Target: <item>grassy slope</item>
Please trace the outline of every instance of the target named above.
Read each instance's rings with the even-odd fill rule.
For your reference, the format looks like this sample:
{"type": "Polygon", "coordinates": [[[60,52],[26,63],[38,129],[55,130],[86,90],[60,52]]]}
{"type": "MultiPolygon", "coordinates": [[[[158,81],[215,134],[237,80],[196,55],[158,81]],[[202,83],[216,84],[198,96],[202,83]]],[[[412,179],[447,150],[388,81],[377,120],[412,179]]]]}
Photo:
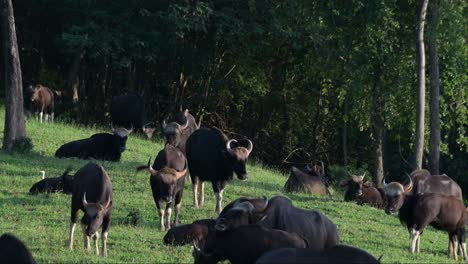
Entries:
{"type": "MultiPolygon", "coordinates": [[[[191,255],[191,247],[167,247],[162,244],[164,233],[158,230],[158,217],[149,186],[149,175],[145,172],[135,173],[135,167],[145,162],[150,155],[155,155],[162,147],[161,141],[154,143],[132,135],[128,140],[127,149],[120,163],[103,162],[112,180],[114,189],[114,200],[113,221],[111,225],[108,242],[109,258],[104,258],[85,253],[83,249],[83,240],[80,227],[75,230],[75,249],[71,252],[65,247],[68,237],[70,196],[62,194],[47,194],[32,196],[27,193],[31,185],[39,180],[39,170],[45,170],[49,176],[59,176],[67,166],[71,165],[75,171],[87,162],[75,159],[57,159],[53,157],[55,151],[61,144],[73,140],[87,137],[100,130],[61,123],[43,124],[30,120],[27,123],[27,135],[33,139],[35,149],[31,155],[10,155],[0,152],[0,234],[6,232],[14,233],[25,242],[38,262],[165,262],[188,263],[193,262],[191,255]],[[140,209],[144,223],[136,228],[125,224],[125,218],[133,209],[140,209]]],[[[381,210],[343,202],[340,195],[331,199],[298,194],[288,195],[293,200],[295,205],[304,208],[320,210],[338,225],[341,239],[345,243],[365,249],[375,256],[383,255],[382,262],[451,262],[446,256],[447,244],[447,237],[445,233],[428,229],[422,237],[421,247],[422,253],[415,255],[408,254],[408,233],[395,217],[388,216],[381,210]]],[[[270,196],[282,194],[282,186],[287,178],[274,170],[251,164],[248,169],[250,178],[247,182],[234,181],[226,188],[224,204],[240,196],[270,196]]],[[[191,186],[186,183],[181,216],[181,224],[189,223],[197,219],[215,217],[214,208],[214,198],[210,185],[206,189],[206,206],[197,210],[192,207],[192,195],[191,186]]],[[[4,120],[4,109],[0,107],[0,140],[2,140],[4,120]]]]}

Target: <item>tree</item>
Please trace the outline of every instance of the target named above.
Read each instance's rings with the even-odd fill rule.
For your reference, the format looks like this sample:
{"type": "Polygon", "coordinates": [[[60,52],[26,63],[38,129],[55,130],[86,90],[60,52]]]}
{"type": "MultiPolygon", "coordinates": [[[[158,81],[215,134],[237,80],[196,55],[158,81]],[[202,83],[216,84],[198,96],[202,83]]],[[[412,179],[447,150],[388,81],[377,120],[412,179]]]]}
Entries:
{"type": "Polygon", "coordinates": [[[12,151],[15,141],[25,138],[25,125],[23,105],[23,94],[21,68],[18,49],[12,1],[10,0],[2,0],[1,5],[2,39],[4,39],[4,68],[6,104],[5,123],[4,137],[3,144],[3,148],[8,151],[12,151]]]}
{"type": "Polygon", "coordinates": [[[424,29],[426,13],[428,2],[428,0],[422,0],[418,24],[417,39],[417,63],[418,61],[417,70],[418,84],[416,118],[416,129],[415,158],[414,169],[422,169],[423,154],[424,146],[424,135],[425,101],[425,60],[424,37],[424,29]]]}
{"type": "Polygon", "coordinates": [[[430,136],[429,159],[429,169],[432,174],[437,175],[439,174],[440,144],[441,142],[440,127],[439,105],[440,95],[440,86],[439,65],[437,43],[437,37],[439,18],[439,0],[435,0],[431,2],[428,24],[430,30],[428,36],[428,43],[430,67],[429,69],[430,79],[430,136]]]}

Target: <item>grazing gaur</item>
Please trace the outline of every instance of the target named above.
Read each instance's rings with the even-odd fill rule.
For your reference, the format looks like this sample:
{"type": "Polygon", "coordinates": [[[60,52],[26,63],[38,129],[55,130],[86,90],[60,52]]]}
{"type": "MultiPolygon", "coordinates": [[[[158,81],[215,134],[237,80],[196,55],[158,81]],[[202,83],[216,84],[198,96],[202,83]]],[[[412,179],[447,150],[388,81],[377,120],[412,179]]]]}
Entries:
{"type": "Polygon", "coordinates": [[[30,188],[29,192],[32,194],[44,193],[49,192],[62,192],[67,194],[71,194],[72,190],[73,176],[67,173],[71,172],[71,168],[67,168],[64,172],[61,177],[45,178],[45,171],[41,171],[42,180],[36,183],[30,188]]]}
{"type": "Polygon", "coordinates": [[[124,128],[114,128],[112,125],[113,134],[103,133],[94,134],[90,138],[73,141],[63,145],[56,151],[55,156],[59,158],[76,157],[82,159],[87,159],[92,158],[98,160],[120,161],[122,152],[124,152],[126,148],[126,143],[128,136],[132,131],[132,129],[128,130],[124,128]]]}
{"type": "Polygon", "coordinates": [[[213,227],[215,224],[215,220],[211,219],[203,219],[201,220],[197,220],[189,224],[172,227],[166,234],[163,239],[165,245],[180,246],[190,244],[194,241],[200,241],[202,245],[205,243],[208,232],[209,227],[213,227]]]}
{"type": "Polygon", "coordinates": [[[178,148],[185,154],[186,152],[186,142],[192,133],[200,127],[197,125],[194,117],[190,114],[188,108],[182,112],[179,112],[175,117],[175,121],[168,123],[166,123],[166,120],[163,120],[162,127],[164,135],[166,139],[166,143],[170,144],[178,148]]]}
{"type": "Polygon", "coordinates": [[[181,204],[185,180],[185,175],[187,171],[187,162],[183,153],[172,145],[166,144],[165,148],[159,152],[152,166],[151,165],[151,158],[149,159],[147,167],[150,173],[150,183],[154,200],[159,212],[160,222],[160,229],[165,232],[164,216],[166,211],[167,223],[167,228],[171,228],[171,217],[173,204],[175,208],[175,212],[174,227],[178,224],[179,215],[181,204]]]}
{"type": "Polygon", "coordinates": [[[150,128],[146,126],[147,122],[147,118],[145,110],[144,101],[142,97],[137,93],[130,90],[127,94],[113,97],[110,106],[110,115],[111,121],[115,126],[122,127],[129,129],[134,128],[142,131],[149,138],[151,138],[156,128],[150,128]]]}
{"type": "Polygon", "coordinates": [[[203,245],[195,240],[193,244],[194,248],[193,255],[196,263],[216,263],[224,260],[228,260],[233,264],[243,264],[254,263],[263,254],[271,250],[281,248],[307,248],[307,241],[298,235],[280,230],[270,229],[257,225],[247,225],[241,226],[228,232],[220,232],[213,228],[209,229],[206,241],[203,245]]]}
{"type": "Polygon", "coordinates": [[[383,208],[385,204],[385,198],[386,200],[385,191],[381,188],[375,187],[369,182],[364,182],[365,172],[364,175],[350,175],[352,179],[345,180],[341,182],[340,186],[347,186],[344,198],[345,201],[355,201],[359,204],[368,204],[375,207],[379,208],[383,208]]]}
{"type": "Polygon", "coordinates": [[[444,194],[456,197],[461,200],[463,200],[462,195],[462,191],[459,185],[449,177],[446,175],[431,175],[429,171],[422,169],[424,170],[416,170],[411,173],[410,177],[413,183],[413,194],[430,193],[435,193],[444,194]]]}
{"type": "Polygon", "coordinates": [[[434,193],[414,194],[411,191],[414,186],[410,177],[410,182],[405,186],[397,182],[392,182],[388,184],[384,183],[384,188],[387,195],[388,204],[385,210],[387,214],[392,214],[399,211],[399,216],[400,222],[406,224],[410,237],[409,241],[410,247],[410,253],[419,252],[420,242],[420,237],[427,225],[431,225],[437,229],[447,231],[449,235],[449,240],[448,255],[456,260],[458,259],[457,252],[458,248],[457,243],[459,243],[460,250],[466,261],[467,259],[465,236],[465,227],[468,223],[467,210],[462,201],[455,197],[441,194],[434,193]]]}
{"type": "Polygon", "coordinates": [[[31,103],[32,109],[36,114],[41,123],[43,122],[43,115],[45,112],[45,121],[48,121],[50,115],[50,120],[53,121],[54,119],[54,92],[50,89],[39,84],[34,87],[30,86],[29,88],[31,92],[31,103]]]}
{"type": "MultiPolygon", "coordinates": [[[[284,186],[284,190],[289,193],[298,192],[303,192],[312,194],[323,195],[323,196],[329,194],[328,188],[325,183],[325,175],[316,171],[314,174],[308,173],[297,168],[293,166],[291,169],[291,173],[289,177],[284,186]]],[[[306,170],[309,171],[314,171],[312,170],[306,170]]]]}
{"type": "Polygon", "coordinates": [[[300,264],[320,263],[335,264],[360,263],[377,264],[381,262],[365,251],[355,247],[344,245],[336,245],[336,246],[320,251],[314,250],[307,248],[285,248],[277,249],[267,252],[257,259],[256,264],[300,264]]]}
{"type": "Polygon", "coordinates": [[[112,189],[112,185],[108,175],[103,167],[90,162],[75,173],[74,178],[71,205],[71,212],[70,235],[68,246],[71,251],[73,248],[73,242],[74,232],[80,208],[84,213],[81,223],[84,240],[84,246],[86,251],[90,251],[90,243],[89,239],[93,238],[95,245],[95,254],[99,255],[98,245],[97,241],[99,238],[98,229],[102,227],[101,237],[102,243],[101,255],[107,256],[107,248],[106,244],[110,225],[113,202],[112,189]]]}
{"type": "Polygon", "coordinates": [[[193,133],[186,142],[186,151],[190,175],[193,185],[194,205],[196,208],[203,206],[204,202],[204,186],[203,182],[208,181],[212,183],[213,190],[216,196],[216,213],[221,213],[222,203],[223,191],[228,181],[232,180],[234,171],[241,181],[247,180],[246,164],[249,156],[253,148],[253,143],[247,139],[247,147],[240,146],[235,139],[228,139],[218,128],[200,128],[193,133]],[[200,195],[199,200],[197,198],[197,191],[200,195]],[[232,145],[237,144],[237,146],[232,145]]]}
{"type": "Polygon", "coordinates": [[[0,238],[0,263],[14,263],[35,264],[36,262],[28,249],[23,242],[13,235],[12,234],[4,233],[0,238]]]}
{"type": "Polygon", "coordinates": [[[306,210],[299,208],[293,206],[292,202],[288,198],[281,196],[275,196],[269,200],[265,197],[262,199],[256,199],[240,198],[228,204],[217,218],[215,228],[221,232],[227,232],[241,226],[251,224],[257,224],[267,228],[278,229],[297,234],[303,237],[308,243],[308,247],[319,250],[335,246],[339,241],[338,231],[336,225],[328,218],[316,210],[306,210]]]}

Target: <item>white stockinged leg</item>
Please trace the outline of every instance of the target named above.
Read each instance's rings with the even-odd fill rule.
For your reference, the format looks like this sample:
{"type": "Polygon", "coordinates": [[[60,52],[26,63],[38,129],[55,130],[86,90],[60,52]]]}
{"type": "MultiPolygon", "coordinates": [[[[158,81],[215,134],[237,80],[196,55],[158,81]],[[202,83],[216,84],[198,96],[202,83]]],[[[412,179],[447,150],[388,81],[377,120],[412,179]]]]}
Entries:
{"type": "Polygon", "coordinates": [[[102,232],[102,256],[106,257],[108,256],[107,251],[107,244],[106,244],[107,242],[108,232],[104,232],[103,234],[102,232]]]}
{"type": "Polygon", "coordinates": [[[462,252],[464,260],[466,261],[468,260],[467,257],[468,259],[466,247],[466,242],[462,242],[464,243],[461,243],[462,247],[462,252]]]}
{"type": "Polygon", "coordinates": [[[88,252],[90,251],[90,240],[88,235],[87,237],[85,230],[86,232],[86,225],[82,224],[81,224],[82,232],[83,233],[84,245],[85,251],[88,252]]]}
{"type": "Polygon", "coordinates": [[[458,240],[455,240],[453,245],[454,251],[453,249],[454,253],[454,258],[457,262],[458,258],[458,240]]]}
{"type": "Polygon", "coordinates": [[[199,182],[198,178],[195,178],[195,179],[192,185],[193,195],[193,204],[195,208],[198,208],[197,191],[198,191],[198,182],[199,182]]]}
{"type": "Polygon", "coordinates": [[[167,229],[170,229],[171,227],[171,219],[172,211],[172,207],[168,207],[170,208],[167,208],[166,212],[167,224],[167,229]]]}
{"type": "Polygon", "coordinates": [[[45,117],[45,122],[47,122],[49,118],[49,116],[46,112],[45,117]]]}
{"type": "Polygon", "coordinates": [[[173,226],[177,226],[179,222],[179,214],[181,206],[181,202],[175,206],[175,220],[174,218],[173,226]]]}
{"type": "Polygon", "coordinates": [[[453,244],[451,239],[449,235],[448,253],[448,257],[451,258],[452,258],[453,254],[453,244]]]}
{"type": "Polygon", "coordinates": [[[416,244],[416,252],[419,253],[420,253],[420,241],[421,237],[419,233],[416,244]]]}
{"type": "Polygon", "coordinates": [[[54,119],[54,113],[52,111],[51,116],[51,120],[53,123],[54,119]]]}
{"type": "Polygon", "coordinates": [[[73,248],[74,232],[76,225],[76,224],[71,222],[70,225],[69,244],[68,242],[68,245],[70,250],[74,249],[73,248]]]}
{"type": "Polygon", "coordinates": [[[200,208],[204,206],[204,184],[206,183],[202,182],[199,182],[199,206],[200,208]]]}
{"type": "Polygon", "coordinates": [[[219,216],[220,212],[221,214],[222,206],[223,190],[219,190],[221,191],[219,193],[215,193],[216,197],[216,212],[219,216]]]}
{"type": "Polygon", "coordinates": [[[414,229],[412,229],[411,232],[411,245],[410,252],[413,253],[415,252],[416,244],[419,234],[419,231],[417,231],[414,229]]]}
{"type": "Polygon", "coordinates": [[[43,112],[40,112],[39,115],[40,119],[40,123],[44,122],[43,121],[43,112]]]}
{"type": "Polygon", "coordinates": [[[160,225],[160,227],[161,231],[165,231],[164,218],[164,203],[159,203],[159,209],[160,207],[159,211],[160,225]]]}
{"type": "Polygon", "coordinates": [[[95,246],[95,254],[98,255],[99,255],[99,251],[98,244],[99,234],[97,230],[96,232],[93,236],[93,238],[95,246]]]}

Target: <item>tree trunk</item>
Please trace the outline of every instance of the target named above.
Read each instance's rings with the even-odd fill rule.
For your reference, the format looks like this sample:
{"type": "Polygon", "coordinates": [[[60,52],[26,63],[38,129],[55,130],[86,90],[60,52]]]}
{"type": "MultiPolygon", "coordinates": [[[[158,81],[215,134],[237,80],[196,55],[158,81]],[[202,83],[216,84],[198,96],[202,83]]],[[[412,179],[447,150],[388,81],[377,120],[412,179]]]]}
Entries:
{"type": "Polygon", "coordinates": [[[79,52],[77,52],[70,67],[68,71],[66,85],[66,89],[70,91],[73,103],[78,103],[79,101],[79,94],[78,90],[79,86],[79,77],[78,73],[80,68],[81,62],[86,53],[86,51],[83,47],[79,52]]]}
{"type": "Polygon", "coordinates": [[[430,74],[430,92],[430,137],[429,160],[429,170],[434,175],[439,175],[440,143],[440,121],[439,110],[440,88],[439,66],[437,44],[437,37],[439,18],[439,0],[431,1],[428,25],[430,30],[428,37],[429,58],[430,64],[429,72],[430,74]]]}
{"type": "Polygon", "coordinates": [[[8,151],[13,150],[14,142],[25,137],[26,133],[23,104],[23,97],[22,78],[20,61],[18,49],[13,8],[11,0],[1,0],[1,11],[2,38],[4,42],[4,51],[5,88],[6,106],[3,148],[8,151]]]}
{"type": "Polygon", "coordinates": [[[422,169],[423,156],[424,144],[424,131],[425,109],[425,59],[424,36],[424,27],[428,0],[422,0],[421,3],[422,3],[421,8],[418,25],[417,40],[417,52],[418,66],[417,70],[418,84],[417,101],[416,124],[416,133],[415,154],[414,169],[422,169]]]}
{"type": "Polygon", "coordinates": [[[349,96],[347,93],[345,96],[344,105],[343,122],[342,141],[343,161],[343,166],[347,167],[348,155],[348,139],[347,141],[348,135],[348,128],[347,124],[349,119],[348,114],[348,106],[349,96]]]}
{"type": "Polygon", "coordinates": [[[372,93],[373,101],[374,103],[373,108],[373,112],[371,113],[372,131],[374,151],[374,164],[373,181],[375,185],[380,186],[384,175],[383,152],[383,142],[384,120],[384,100],[381,87],[383,71],[381,65],[375,65],[374,74],[374,85],[372,93]]]}
{"type": "Polygon", "coordinates": [[[321,106],[320,108],[321,103],[322,91],[321,83],[319,81],[319,89],[316,104],[316,110],[315,115],[312,121],[312,132],[311,155],[310,153],[312,163],[315,164],[317,157],[317,132],[319,124],[320,118],[321,106]]]}

